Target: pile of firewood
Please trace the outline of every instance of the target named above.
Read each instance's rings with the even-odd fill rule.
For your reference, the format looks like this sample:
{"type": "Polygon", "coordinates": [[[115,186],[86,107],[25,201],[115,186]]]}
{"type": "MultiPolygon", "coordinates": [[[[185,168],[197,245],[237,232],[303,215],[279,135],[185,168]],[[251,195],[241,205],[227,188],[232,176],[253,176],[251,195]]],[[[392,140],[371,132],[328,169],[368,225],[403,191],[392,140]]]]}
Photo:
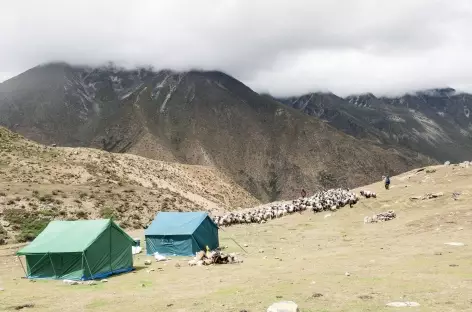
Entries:
{"type": "Polygon", "coordinates": [[[396,213],[393,211],[395,210],[389,210],[389,211],[377,214],[375,214],[371,217],[366,216],[364,219],[364,223],[372,223],[388,221],[393,219],[396,218],[396,213]]]}
{"type": "Polygon", "coordinates": [[[227,264],[242,263],[243,261],[236,258],[236,256],[234,253],[228,254],[223,253],[219,250],[215,250],[211,251],[206,251],[208,252],[202,251],[198,252],[194,258],[187,263],[191,266],[211,265],[214,264],[227,264]]]}

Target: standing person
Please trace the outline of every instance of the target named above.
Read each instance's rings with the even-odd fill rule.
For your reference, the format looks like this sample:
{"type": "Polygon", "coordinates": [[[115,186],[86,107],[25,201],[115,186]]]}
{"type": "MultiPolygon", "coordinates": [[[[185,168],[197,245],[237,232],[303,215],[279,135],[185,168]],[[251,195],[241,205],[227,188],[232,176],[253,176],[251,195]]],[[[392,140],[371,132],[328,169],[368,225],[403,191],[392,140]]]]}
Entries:
{"type": "Polygon", "coordinates": [[[387,175],[385,179],[385,189],[389,190],[387,189],[389,189],[390,181],[389,175],[387,175]]]}
{"type": "Polygon", "coordinates": [[[302,188],[301,193],[302,198],[305,198],[307,194],[305,190],[303,189],[302,188]]]}

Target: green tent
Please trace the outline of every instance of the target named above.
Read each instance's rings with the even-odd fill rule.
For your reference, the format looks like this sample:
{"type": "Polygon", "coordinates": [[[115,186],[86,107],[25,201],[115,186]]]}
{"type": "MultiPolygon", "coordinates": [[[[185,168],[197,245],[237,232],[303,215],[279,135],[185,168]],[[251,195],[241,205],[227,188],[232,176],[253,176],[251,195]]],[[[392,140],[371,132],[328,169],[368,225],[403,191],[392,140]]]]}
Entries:
{"type": "Polygon", "coordinates": [[[110,219],[100,220],[60,221],[51,221],[35,240],[19,251],[16,255],[24,255],[26,259],[27,273],[27,278],[40,278],[86,280],[102,278],[114,274],[131,271],[133,267],[132,247],[135,241],[110,219]]]}
{"type": "Polygon", "coordinates": [[[206,246],[213,250],[219,246],[218,231],[218,227],[208,215],[206,212],[159,212],[156,217],[150,225],[145,231],[146,250],[148,255],[152,255],[156,252],[163,255],[169,255],[188,256],[195,255],[199,250],[204,250],[206,246]]]}

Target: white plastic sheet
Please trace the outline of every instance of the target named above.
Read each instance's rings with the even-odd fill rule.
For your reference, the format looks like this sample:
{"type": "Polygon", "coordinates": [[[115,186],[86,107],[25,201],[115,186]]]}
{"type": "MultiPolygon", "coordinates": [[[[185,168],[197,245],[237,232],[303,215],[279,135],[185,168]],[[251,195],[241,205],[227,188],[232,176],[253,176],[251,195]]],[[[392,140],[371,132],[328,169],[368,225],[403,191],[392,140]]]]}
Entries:
{"type": "Polygon", "coordinates": [[[161,255],[157,252],[153,254],[155,255],[154,256],[156,260],[156,261],[160,262],[158,261],[165,261],[168,259],[165,256],[161,255]]]}

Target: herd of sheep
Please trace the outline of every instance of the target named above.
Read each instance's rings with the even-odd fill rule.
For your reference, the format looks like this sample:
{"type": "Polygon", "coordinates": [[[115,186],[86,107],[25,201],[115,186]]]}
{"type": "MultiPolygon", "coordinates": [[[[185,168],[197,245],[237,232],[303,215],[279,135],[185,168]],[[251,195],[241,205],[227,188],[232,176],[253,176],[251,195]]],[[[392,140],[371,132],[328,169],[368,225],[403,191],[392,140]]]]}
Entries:
{"type": "Polygon", "coordinates": [[[278,204],[267,207],[250,209],[243,211],[233,212],[223,215],[213,217],[214,222],[219,226],[228,226],[236,224],[255,223],[263,223],[269,220],[282,217],[286,215],[311,209],[314,212],[320,212],[326,210],[335,210],[350,204],[351,208],[359,199],[356,194],[345,189],[338,188],[317,192],[312,196],[295,200],[290,204],[278,204]]]}

